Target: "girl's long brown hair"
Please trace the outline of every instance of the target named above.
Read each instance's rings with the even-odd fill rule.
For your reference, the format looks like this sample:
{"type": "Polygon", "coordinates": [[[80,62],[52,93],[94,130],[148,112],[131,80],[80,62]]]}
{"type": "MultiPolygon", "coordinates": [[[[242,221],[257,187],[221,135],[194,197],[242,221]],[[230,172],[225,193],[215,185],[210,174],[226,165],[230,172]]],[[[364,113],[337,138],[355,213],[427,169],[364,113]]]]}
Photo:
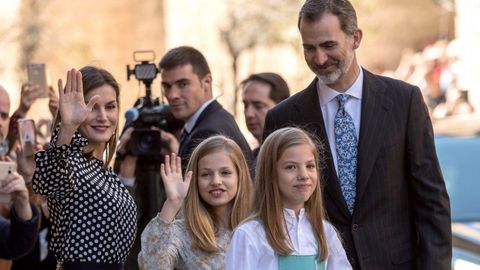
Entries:
{"type": "Polygon", "coordinates": [[[201,158],[209,154],[220,151],[224,151],[228,154],[232,161],[238,174],[237,193],[231,204],[231,211],[229,229],[233,229],[250,214],[251,206],[251,180],[247,163],[239,146],[232,140],[222,135],[218,135],[209,138],[198,145],[193,152],[190,159],[187,167],[187,171],[193,171],[192,179],[183,207],[183,212],[186,224],[191,233],[192,243],[192,248],[198,248],[206,252],[218,252],[215,234],[218,225],[217,218],[210,207],[201,197],[198,188],[198,177],[199,171],[198,164],[201,158]]]}
{"type": "Polygon", "coordinates": [[[317,165],[317,183],[311,196],[305,203],[305,211],[309,220],[318,243],[318,256],[321,261],[325,260],[328,255],[328,250],[326,238],[323,225],[324,215],[324,210],[320,184],[321,180],[321,176],[319,172],[319,156],[315,144],[306,132],[301,129],[289,127],[280,129],[270,134],[264,142],[260,149],[256,165],[254,207],[254,217],[261,220],[265,229],[268,242],[275,252],[282,255],[287,255],[293,252],[292,244],[288,235],[285,221],[278,180],[278,175],[277,171],[278,161],[287,148],[298,145],[309,145],[313,154],[317,165]]]}

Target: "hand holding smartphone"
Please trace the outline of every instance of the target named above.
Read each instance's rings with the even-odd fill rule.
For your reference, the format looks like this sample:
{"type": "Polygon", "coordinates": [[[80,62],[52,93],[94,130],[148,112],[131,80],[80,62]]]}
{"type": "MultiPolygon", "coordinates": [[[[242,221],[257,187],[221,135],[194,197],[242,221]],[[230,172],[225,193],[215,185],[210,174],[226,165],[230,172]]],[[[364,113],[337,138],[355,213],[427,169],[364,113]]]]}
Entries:
{"type": "Polygon", "coordinates": [[[44,98],[48,97],[48,86],[46,68],[45,64],[41,63],[37,64],[28,64],[27,69],[28,77],[28,81],[35,84],[39,86],[39,90],[38,97],[40,98],[44,98]]]}
{"type": "Polygon", "coordinates": [[[35,146],[37,143],[35,124],[34,120],[32,119],[19,119],[18,121],[19,135],[20,143],[23,150],[24,155],[29,156],[33,155],[35,146]]]}
{"type": "MultiPolygon", "coordinates": [[[[16,166],[15,162],[5,161],[0,161],[0,186],[3,186],[5,181],[6,180],[8,175],[14,172],[16,172],[16,166]]],[[[11,194],[0,193],[0,203],[9,203],[11,200],[11,194]]]]}

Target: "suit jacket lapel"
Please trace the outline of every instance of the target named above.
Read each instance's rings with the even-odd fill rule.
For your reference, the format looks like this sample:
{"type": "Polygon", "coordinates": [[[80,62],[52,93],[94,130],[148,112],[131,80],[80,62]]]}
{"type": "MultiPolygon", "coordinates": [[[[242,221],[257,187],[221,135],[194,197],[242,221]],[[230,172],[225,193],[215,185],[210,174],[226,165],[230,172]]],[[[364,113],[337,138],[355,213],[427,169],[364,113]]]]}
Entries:
{"type": "Polygon", "coordinates": [[[355,206],[356,208],[361,201],[366,188],[376,159],[380,148],[384,130],[386,126],[387,113],[393,103],[383,95],[386,89],[382,82],[376,79],[374,75],[363,69],[364,75],[361,115],[360,131],[358,147],[357,168],[357,192],[355,206]]]}
{"type": "Polygon", "coordinates": [[[193,128],[192,129],[191,133],[193,133],[193,132],[198,125],[203,121],[203,119],[213,111],[219,108],[221,108],[221,106],[218,102],[217,100],[213,100],[202,112],[199,116],[193,128]]]}
{"type": "Polygon", "coordinates": [[[317,91],[317,85],[318,79],[315,79],[305,90],[303,96],[297,100],[295,107],[299,112],[300,122],[307,123],[307,127],[301,127],[314,132],[316,136],[320,139],[323,144],[323,148],[320,153],[325,155],[320,155],[325,161],[324,167],[321,171],[323,184],[337,206],[344,214],[347,218],[351,216],[349,212],[340,187],[338,178],[335,169],[328,139],[325,128],[323,115],[320,108],[319,99],[317,91]]]}
{"type": "MultiPolygon", "coordinates": [[[[189,142],[192,138],[192,134],[194,134],[194,132],[197,126],[203,121],[205,117],[213,111],[219,108],[221,108],[221,105],[215,100],[214,100],[203,110],[197,119],[193,127],[189,133],[185,140],[185,142],[189,142]]],[[[180,144],[179,149],[179,155],[181,156],[185,156],[187,149],[184,147],[186,147],[186,143],[182,144],[180,144]]]]}

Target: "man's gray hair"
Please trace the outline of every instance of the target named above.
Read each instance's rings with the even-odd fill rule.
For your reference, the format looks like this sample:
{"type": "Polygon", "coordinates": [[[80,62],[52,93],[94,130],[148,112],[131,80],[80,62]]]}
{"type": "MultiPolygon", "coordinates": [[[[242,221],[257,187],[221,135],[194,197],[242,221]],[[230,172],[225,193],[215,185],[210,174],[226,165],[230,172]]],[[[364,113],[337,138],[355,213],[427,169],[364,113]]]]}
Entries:
{"type": "Polygon", "coordinates": [[[347,0],[306,0],[299,13],[298,24],[299,29],[302,20],[310,22],[314,22],[321,19],[322,16],[327,12],[328,12],[338,17],[342,31],[347,35],[351,35],[358,29],[357,22],[357,18],[355,10],[351,3],[347,0]]]}

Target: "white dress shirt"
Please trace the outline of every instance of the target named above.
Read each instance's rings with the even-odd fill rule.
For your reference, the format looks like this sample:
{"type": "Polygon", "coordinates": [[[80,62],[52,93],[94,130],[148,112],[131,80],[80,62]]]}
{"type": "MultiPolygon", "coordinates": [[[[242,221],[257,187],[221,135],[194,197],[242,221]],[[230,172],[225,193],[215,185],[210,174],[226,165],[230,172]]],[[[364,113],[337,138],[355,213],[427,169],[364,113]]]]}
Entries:
{"type": "MultiPolygon", "coordinates": [[[[341,93],[336,91],[324,84],[319,79],[317,86],[317,90],[325,127],[335,168],[338,176],[337,153],[335,145],[334,120],[339,106],[336,97],[341,93]]],[[[359,74],[353,84],[343,93],[350,95],[350,100],[349,98],[345,105],[345,110],[349,113],[353,120],[357,137],[357,141],[358,143],[360,129],[361,109],[361,102],[363,89],[363,71],[361,67],[359,74]]]]}
{"type": "MultiPolygon", "coordinates": [[[[264,227],[259,219],[253,219],[241,224],[235,230],[228,249],[225,260],[225,270],[236,269],[269,269],[274,270],[278,269],[278,256],[268,243],[264,227]]],[[[318,246],[310,223],[305,213],[304,209],[301,209],[298,220],[293,210],[289,209],[284,209],[284,216],[286,223],[289,236],[292,242],[294,251],[291,255],[316,255],[318,246]]],[[[324,230],[326,235],[328,250],[328,256],[325,263],[327,270],[334,270],[352,269],[342,245],[333,226],[329,223],[323,220],[324,230]]]]}

